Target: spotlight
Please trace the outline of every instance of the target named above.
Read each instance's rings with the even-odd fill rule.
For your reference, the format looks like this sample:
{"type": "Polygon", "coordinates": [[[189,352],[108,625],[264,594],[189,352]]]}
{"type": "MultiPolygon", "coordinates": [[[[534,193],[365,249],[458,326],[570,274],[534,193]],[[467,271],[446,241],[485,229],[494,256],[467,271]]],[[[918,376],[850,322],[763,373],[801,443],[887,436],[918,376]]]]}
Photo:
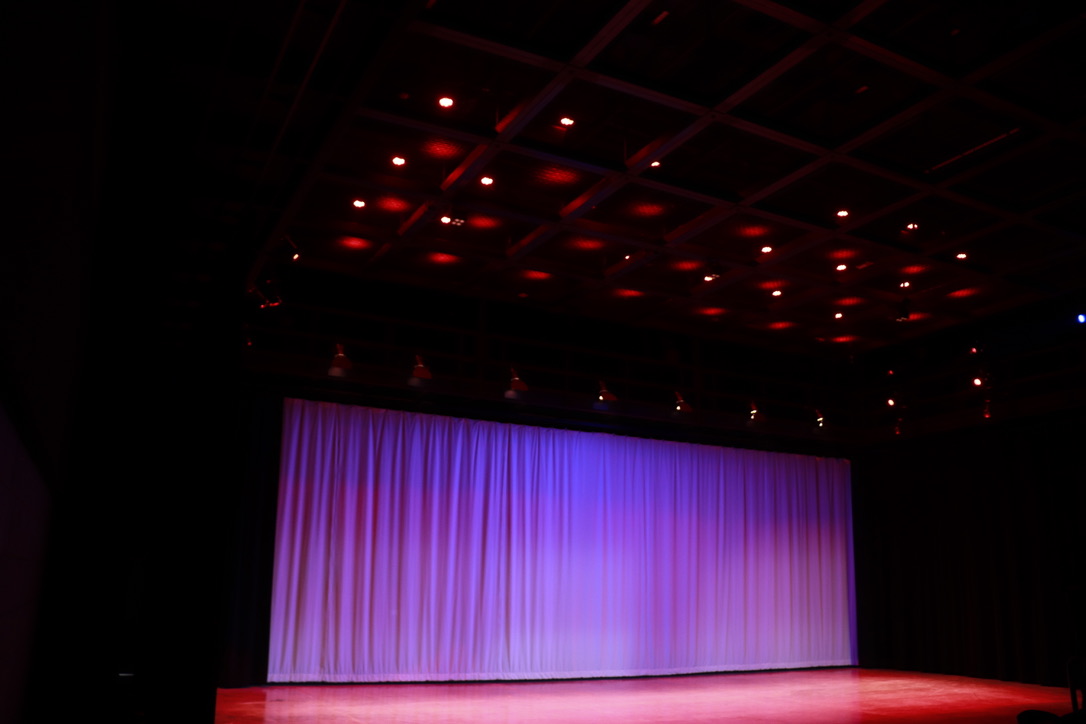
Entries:
{"type": "Polygon", "coordinates": [[[972,383],[975,387],[981,387],[984,383],[984,379],[981,377],[977,377],[973,378],[972,383]]]}
{"type": "Polygon", "coordinates": [[[911,286],[911,282],[907,280],[903,281],[899,283],[899,288],[908,288],[911,286]]]}
{"type": "Polygon", "coordinates": [[[887,401],[887,405],[891,407],[895,406],[895,400],[892,398],[888,398],[887,401]]]}
{"type": "Polygon", "coordinates": [[[599,380],[599,387],[598,400],[602,402],[608,402],[617,401],[617,397],[607,389],[604,380],[599,380]]]}
{"type": "Polygon", "coordinates": [[[444,108],[451,108],[454,104],[454,100],[450,97],[443,97],[438,100],[439,105],[444,108]]]}
{"type": "Polygon", "coordinates": [[[904,298],[899,305],[895,321],[900,322],[907,322],[911,317],[911,305],[908,298],[904,298]]]}
{"type": "Polygon", "coordinates": [[[452,218],[449,216],[442,216],[439,221],[443,224],[449,224],[452,222],[452,218]]]}
{"type": "Polygon", "coordinates": [[[343,345],[337,343],[335,355],[333,357],[327,372],[328,376],[339,377],[345,377],[348,371],[351,367],[351,363],[345,354],[343,345]]]}
{"type": "Polygon", "coordinates": [[[842,312],[838,312],[834,314],[834,318],[836,319],[840,319],[843,318],[843,314],[842,312]]]}
{"type": "Polygon", "coordinates": [[[510,370],[511,374],[510,387],[510,391],[528,391],[529,387],[518,375],[515,369],[511,368],[510,370]]]}
{"type": "Polygon", "coordinates": [[[354,199],[352,205],[356,208],[363,208],[366,206],[366,202],[361,199],[354,199]]]}
{"type": "Polygon", "coordinates": [[[494,184],[494,179],[488,176],[484,176],[480,178],[480,184],[487,186],[494,184]]]}
{"type": "Polygon", "coordinates": [[[676,390],[675,395],[676,400],[675,405],[675,410],[678,412],[692,412],[693,410],[692,406],[686,402],[680,393],[676,390]]]}
{"type": "Polygon", "coordinates": [[[749,420],[747,421],[752,422],[756,421],[757,416],[759,412],[757,406],[754,402],[751,402],[750,405],[749,420]]]}
{"type": "Polygon", "coordinates": [[[907,230],[911,231],[919,229],[918,224],[910,222],[911,223],[906,224],[906,230],[907,230]]]}
{"type": "Polygon", "coordinates": [[[420,355],[415,355],[415,365],[413,369],[412,376],[413,378],[424,379],[432,379],[432,375],[429,369],[425,365],[420,355]]]}
{"type": "Polygon", "coordinates": [[[1076,319],[1078,323],[1082,324],[1086,323],[1086,314],[1081,314],[1081,313],[1077,315],[1076,319]]]}
{"type": "Polygon", "coordinates": [[[772,291],[771,295],[775,297],[778,297],[782,295],[782,290],[778,289],[773,291],[772,291]]]}
{"type": "Polygon", "coordinates": [[[515,369],[511,368],[510,370],[511,376],[509,387],[504,394],[505,399],[516,399],[520,396],[518,393],[528,391],[528,386],[524,381],[520,379],[515,369]]]}
{"type": "Polygon", "coordinates": [[[816,427],[820,428],[824,427],[824,417],[820,411],[816,409],[815,412],[815,417],[816,427]]]}
{"type": "Polygon", "coordinates": [[[406,159],[402,157],[398,156],[394,156],[391,160],[392,164],[398,166],[402,166],[406,164],[406,159]]]}
{"type": "Polygon", "coordinates": [[[658,161],[654,161],[650,163],[650,167],[651,167],[655,168],[660,166],[662,162],[658,161]]]}
{"type": "Polygon", "coordinates": [[[836,211],[836,216],[839,218],[845,218],[849,216],[849,211],[844,209],[843,209],[836,211]]]}
{"type": "Polygon", "coordinates": [[[767,254],[772,252],[773,248],[772,247],[767,245],[761,248],[761,252],[767,254]]]}
{"type": "Polygon", "coordinates": [[[847,265],[843,264],[840,264],[836,266],[836,271],[840,271],[839,272],[847,270],[847,265]]]}
{"type": "Polygon", "coordinates": [[[960,253],[957,253],[955,258],[959,260],[964,260],[968,257],[967,253],[963,252],[958,252],[960,253]]]}
{"type": "Polygon", "coordinates": [[[563,126],[568,127],[573,126],[575,122],[573,118],[567,117],[562,117],[558,122],[563,126]]]}

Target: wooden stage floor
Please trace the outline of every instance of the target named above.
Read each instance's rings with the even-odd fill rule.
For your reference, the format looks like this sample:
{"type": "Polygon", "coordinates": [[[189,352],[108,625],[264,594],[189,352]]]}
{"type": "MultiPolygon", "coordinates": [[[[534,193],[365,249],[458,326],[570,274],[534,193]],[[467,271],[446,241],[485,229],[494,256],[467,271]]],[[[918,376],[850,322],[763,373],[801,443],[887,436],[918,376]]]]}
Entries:
{"type": "Polygon", "coordinates": [[[981,724],[1013,724],[1018,711],[1032,708],[1064,713],[1071,709],[1067,689],[962,677],[892,671],[845,668],[796,671],[718,674],[624,679],[428,684],[284,685],[219,690],[215,724],[583,724],[603,722],[683,724],[693,722],[824,724],[938,722],[981,724]]]}

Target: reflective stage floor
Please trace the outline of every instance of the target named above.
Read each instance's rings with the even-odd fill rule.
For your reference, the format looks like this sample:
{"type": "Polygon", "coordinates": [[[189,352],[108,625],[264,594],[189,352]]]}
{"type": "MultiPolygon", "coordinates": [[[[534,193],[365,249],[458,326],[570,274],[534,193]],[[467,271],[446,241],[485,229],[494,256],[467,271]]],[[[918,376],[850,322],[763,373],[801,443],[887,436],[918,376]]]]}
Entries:
{"type": "Polygon", "coordinates": [[[215,724],[540,724],[617,722],[632,723],[742,722],[820,724],[939,722],[982,724],[1013,724],[1016,714],[1026,708],[1065,713],[1071,709],[1067,689],[934,674],[845,668],[836,669],[595,680],[421,684],[283,685],[219,690],[215,724]]]}

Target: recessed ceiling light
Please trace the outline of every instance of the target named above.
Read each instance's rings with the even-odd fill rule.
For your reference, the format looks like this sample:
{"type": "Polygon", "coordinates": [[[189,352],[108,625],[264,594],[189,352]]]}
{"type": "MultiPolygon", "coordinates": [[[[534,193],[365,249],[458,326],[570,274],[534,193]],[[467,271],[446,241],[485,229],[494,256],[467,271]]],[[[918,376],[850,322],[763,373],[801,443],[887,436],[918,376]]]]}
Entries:
{"type": "Polygon", "coordinates": [[[366,204],[364,200],[360,199],[355,199],[351,204],[356,208],[364,208],[366,204]]]}
{"type": "Polygon", "coordinates": [[[910,230],[910,231],[918,229],[918,224],[911,222],[907,224],[906,225],[906,230],[910,230]]]}
{"type": "Polygon", "coordinates": [[[488,186],[494,184],[494,179],[488,176],[484,176],[480,178],[480,184],[488,186]]]}
{"type": "Polygon", "coordinates": [[[658,167],[662,164],[661,163],[660,161],[654,161],[650,163],[650,166],[654,168],[658,167]]]}
{"type": "Polygon", "coordinates": [[[454,104],[454,100],[450,97],[443,97],[438,100],[438,103],[441,107],[446,108],[452,107],[454,104]]]}
{"type": "Polygon", "coordinates": [[[402,157],[398,156],[394,156],[391,161],[392,161],[393,165],[400,166],[404,165],[406,163],[406,159],[402,157]]]}
{"type": "Polygon", "coordinates": [[[449,216],[442,216],[439,221],[443,224],[449,224],[452,222],[452,218],[449,216]]]}
{"type": "Polygon", "coordinates": [[[846,264],[840,264],[836,266],[836,271],[844,271],[848,268],[846,264]]]}
{"type": "Polygon", "coordinates": [[[963,252],[960,252],[956,254],[956,259],[960,260],[964,260],[968,257],[967,253],[963,252]]]}
{"type": "Polygon", "coordinates": [[[773,249],[772,247],[767,245],[762,247],[761,250],[762,253],[770,253],[774,250],[773,249]]]}
{"type": "Polygon", "coordinates": [[[911,286],[911,283],[907,280],[900,282],[899,287],[902,288],[907,288],[911,286]]]}
{"type": "Polygon", "coordinates": [[[849,211],[845,209],[841,209],[836,212],[836,216],[840,218],[844,218],[849,216],[849,211]]]}
{"type": "Polygon", "coordinates": [[[562,126],[571,127],[575,122],[573,118],[567,117],[563,117],[558,121],[562,126]]]}
{"type": "Polygon", "coordinates": [[[835,319],[839,319],[843,318],[843,313],[839,312],[836,312],[834,316],[835,319]]]}
{"type": "Polygon", "coordinates": [[[782,294],[782,290],[778,289],[771,292],[772,296],[777,297],[781,296],[782,294]]]}

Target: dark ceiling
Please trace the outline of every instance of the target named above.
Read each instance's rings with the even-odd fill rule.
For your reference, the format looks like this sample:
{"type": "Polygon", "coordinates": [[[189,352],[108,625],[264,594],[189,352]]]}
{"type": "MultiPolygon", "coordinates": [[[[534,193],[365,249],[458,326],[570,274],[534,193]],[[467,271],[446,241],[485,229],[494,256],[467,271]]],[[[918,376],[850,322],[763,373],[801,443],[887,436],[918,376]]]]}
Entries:
{"type": "MultiPolygon", "coordinates": [[[[295,3],[186,4],[174,20],[195,39],[171,68],[193,132],[183,150],[199,182],[188,217],[193,229],[216,229],[202,255],[231,257],[245,269],[247,341],[256,348],[295,346],[325,363],[336,343],[363,344],[366,334],[337,327],[336,319],[373,318],[403,305],[396,293],[423,306],[451,299],[484,299],[532,318],[572,318],[821,359],[855,358],[1025,308],[1082,294],[1086,224],[1079,212],[1084,198],[1086,15],[1078,3],[897,0],[652,0],[569,2],[299,0],[295,3]]],[[[210,274],[208,267],[192,275],[193,290],[210,274]]]]}

